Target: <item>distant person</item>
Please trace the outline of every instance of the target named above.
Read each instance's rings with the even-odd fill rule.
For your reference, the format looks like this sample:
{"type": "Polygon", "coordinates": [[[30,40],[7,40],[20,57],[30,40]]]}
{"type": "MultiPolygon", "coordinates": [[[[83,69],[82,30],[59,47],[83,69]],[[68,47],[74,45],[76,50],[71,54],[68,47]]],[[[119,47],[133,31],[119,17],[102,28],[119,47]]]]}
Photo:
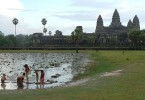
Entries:
{"type": "Polygon", "coordinates": [[[43,70],[41,70],[40,83],[41,86],[44,86],[44,75],[45,75],[43,70]]]}
{"type": "Polygon", "coordinates": [[[30,69],[28,65],[26,63],[24,66],[25,70],[25,74],[27,81],[28,83],[29,81],[29,76],[28,78],[30,71],[30,69]]]}
{"type": "Polygon", "coordinates": [[[38,84],[39,77],[38,70],[35,70],[36,77],[36,81],[38,84]]]}
{"type": "Polygon", "coordinates": [[[1,83],[4,83],[6,79],[6,75],[4,73],[3,76],[1,78],[1,83]]]}
{"type": "Polygon", "coordinates": [[[18,76],[17,79],[17,86],[19,87],[23,87],[25,85],[23,85],[25,74],[24,72],[22,76],[18,76]]]}

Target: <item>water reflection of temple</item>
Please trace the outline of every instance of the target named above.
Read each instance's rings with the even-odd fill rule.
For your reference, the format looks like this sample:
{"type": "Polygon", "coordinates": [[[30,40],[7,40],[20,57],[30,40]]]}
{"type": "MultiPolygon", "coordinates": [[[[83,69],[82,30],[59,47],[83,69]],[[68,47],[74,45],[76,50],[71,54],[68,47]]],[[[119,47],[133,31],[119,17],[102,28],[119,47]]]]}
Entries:
{"type": "MultiPolygon", "coordinates": [[[[115,43],[116,44],[127,44],[129,41],[128,36],[128,32],[133,29],[137,29],[140,30],[140,23],[138,18],[136,14],[132,21],[130,20],[129,20],[127,25],[126,26],[122,25],[121,21],[120,20],[120,16],[116,8],[115,10],[112,17],[112,21],[110,25],[108,26],[104,26],[103,19],[101,15],[100,14],[97,20],[96,26],[95,33],[85,33],[83,32],[82,36],[83,38],[81,42],[82,45],[87,45],[88,43],[89,45],[88,40],[92,40],[92,36],[95,36],[95,44],[100,45],[110,45],[115,43]],[[91,35],[94,34],[96,35],[91,35]]],[[[67,40],[71,39],[71,36],[66,36],[62,35],[62,32],[57,30],[55,35],[53,36],[44,36],[43,33],[34,33],[33,36],[33,45],[41,46],[56,45],[69,45],[70,42],[67,40]]],[[[82,30],[82,26],[78,26],[81,30],[82,30]]]]}

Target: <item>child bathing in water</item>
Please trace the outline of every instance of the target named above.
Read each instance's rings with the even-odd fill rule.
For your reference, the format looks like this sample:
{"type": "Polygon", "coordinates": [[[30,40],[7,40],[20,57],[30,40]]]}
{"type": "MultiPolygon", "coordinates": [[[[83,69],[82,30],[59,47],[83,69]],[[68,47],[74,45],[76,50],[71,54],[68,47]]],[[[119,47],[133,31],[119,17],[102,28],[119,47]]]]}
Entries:
{"type": "Polygon", "coordinates": [[[4,73],[3,76],[1,78],[1,83],[4,83],[6,79],[6,75],[4,73]]]}
{"type": "Polygon", "coordinates": [[[18,76],[17,79],[17,86],[19,87],[23,87],[25,85],[23,85],[25,73],[24,72],[22,76],[18,76]]]}

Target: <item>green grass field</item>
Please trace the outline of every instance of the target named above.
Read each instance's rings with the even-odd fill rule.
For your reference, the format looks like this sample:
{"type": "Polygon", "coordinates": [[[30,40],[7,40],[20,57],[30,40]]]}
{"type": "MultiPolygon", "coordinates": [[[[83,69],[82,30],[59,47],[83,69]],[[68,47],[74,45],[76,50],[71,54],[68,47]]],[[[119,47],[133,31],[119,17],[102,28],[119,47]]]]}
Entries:
{"type": "Polygon", "coordinates": [[[90,63],[86,66],[87,71],[82,76],[82,74],[75,78],[77,79],[89,77],[91,79],[85,83],[82,84],[82,85],[66,87],[61,87],[44,89],[34,90],[1,90],[0,93],[0,100],[145,100],[145,51],[93,51],[79,51],[90,55],[89,57],[94,61],[90,63]],[[110,72],[115,70],[122,70],[122,74],[118,76],[114,76],[102,77],[99,75],[106,72],[110,72]]]}

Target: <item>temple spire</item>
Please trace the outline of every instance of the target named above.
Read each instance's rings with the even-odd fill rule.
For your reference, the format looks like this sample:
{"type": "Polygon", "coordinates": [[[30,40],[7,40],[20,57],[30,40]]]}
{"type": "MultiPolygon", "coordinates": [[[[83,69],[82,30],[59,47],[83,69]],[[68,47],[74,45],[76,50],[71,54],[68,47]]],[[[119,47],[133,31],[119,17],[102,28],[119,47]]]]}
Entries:
{"type": "Polygon", "coordinates": [[[133,28],[138,29],[140,29],[140,23],[138,18],[136,14],[135,17],[133,19],[133,28]]]}
{"type": "Polygon", "coordinates": [[[127,30],[131,30],[133,28],[133,24],[131,20],[129,20],[127,26],[127,30]]]}
{"type": "Polygon", "coordinates": [[[97,27],[103,27],[103,20],[100,14],[97,20],[97,27]]]}
{"type": "Polygon", "coordinates": [[[118,12],[116,8],[115,10],[112,17],[112,21],[110,26],[113,27],[118,27],[122,26],[120,21],[120,17],[118,12]]]}
{"type": "Polygon", "coordinates": [[[96,31],[95,32],[103,30],[104,26],[103,24],[103,20],[101,16],[100,14],[97,20],[96,31]]]}

